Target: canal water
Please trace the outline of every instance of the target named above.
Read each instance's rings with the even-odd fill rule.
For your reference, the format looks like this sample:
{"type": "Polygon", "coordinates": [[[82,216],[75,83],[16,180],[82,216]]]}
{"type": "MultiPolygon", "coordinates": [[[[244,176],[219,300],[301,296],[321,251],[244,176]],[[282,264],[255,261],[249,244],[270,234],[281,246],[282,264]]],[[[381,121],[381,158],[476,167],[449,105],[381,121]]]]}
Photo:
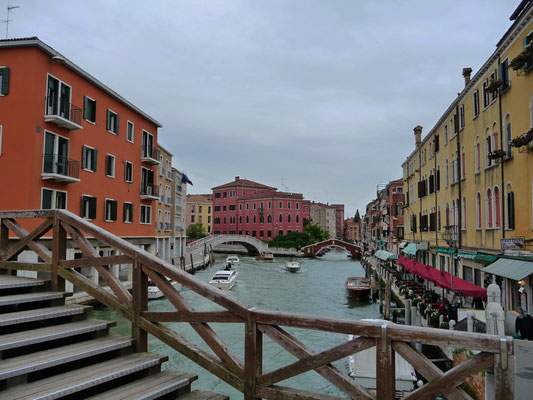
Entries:
{"type": "MultiPolygon", "coordinates": [[[[356,301],[346,297],[344,286],[346,278],[350,276],[364,276],[364,270],[360,263],[349,259],[344,251],[334,249],[321,258],[300,260],[303,267],[299,273],[289,273],[282,268],[289,258],[278,257],[272,262],[258,261],[248,256],[240,256],[240,263],[233,268],[238,271],[237,282],[230,294],[250,305],[265,310],[275,310],[321,316],[359,320],[365,318],[379,318],[379,305],[368,301],[356,301]]],[[[164,364],[164,369],[174,369],[198,374],[199,380],[193,383],[193,388],[212,391],[229,395],[233,399],[243,398],[242,394],[216,377],[156,339],[150,336],[149,351],[168,356],[170,360],[164,364]]],[[[335,334],[301,329],[285,328],[316,353],[347,341],[346,335],[335,334]]],[[[315,372],[309,372],[279,383],[280,385],[316,391],[325,394],[343,396],[341,392],[315,372]]],[[[244,324],[209,324],[227,345],[240,359],[244,361],[244,324]]],[[[294,357],[264,335],[263,371],[267,372],[296,361],[294,357]]],[[[108,308],[101,308],[91,312],[91,317],[118,321],[117,326],[110,331],[114,334],[131,335],[130,322],[108,308]]],[[[182,287],[179,291],[197,311],[207,311],[220,310],[219,306],[182,287]]],[[[196,333],[187,323],[173,323],[167,325],[202,349],[211,352],[196,333]]],[[[198,279],[208,282],[216,270],[225,265],[226,255],[215,255],[215,264],[207,269],[195,272],[198,279]]],[[[155,311],[174,310],[165,298],[149,301],[149,309],[155,311]]],[[[341,371],[348,372],[348,361],[344,359],[334,363],[341,371]]]]}

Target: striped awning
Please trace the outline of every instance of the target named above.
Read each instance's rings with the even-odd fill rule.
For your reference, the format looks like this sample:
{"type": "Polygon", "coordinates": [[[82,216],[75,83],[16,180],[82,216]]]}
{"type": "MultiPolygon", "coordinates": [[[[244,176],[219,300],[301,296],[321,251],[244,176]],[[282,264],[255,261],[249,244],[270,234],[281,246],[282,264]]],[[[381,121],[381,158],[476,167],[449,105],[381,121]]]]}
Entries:
{"type": "Polygon", "coordinates": [[[391,252],[389,252],[385,250],[379,250],[375,253],[375,257],[376,257],[384,261],[398,260],[398,256],[395,254],[391,252]]]}
{"type": "Polygon", "coordinates": [[[482,269],[483,272],[488,273],[510,279],[517,281],[521,280],[530,275],[533,274],[533,261],[522,260],[518,259],[501,258],[496,261],[488,266],[482,269]]]}

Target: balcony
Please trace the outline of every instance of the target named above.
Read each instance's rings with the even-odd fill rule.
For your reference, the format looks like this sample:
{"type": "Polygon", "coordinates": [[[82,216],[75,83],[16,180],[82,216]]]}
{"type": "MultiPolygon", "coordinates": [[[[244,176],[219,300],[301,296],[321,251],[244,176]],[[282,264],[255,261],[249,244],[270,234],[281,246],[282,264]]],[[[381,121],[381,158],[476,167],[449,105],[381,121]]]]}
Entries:
{"type": "Polygon", "coordinates": [[[159,149],[154,149],[153,147],[149,146],[145,146],[142,148],[141,161],[144,163],[152,165],[159,165],[159,157],[160,153],[159,149]]]}
{"type": "Polygon", "coordinates": [[[457,247],[458,243],[459,235],[459,227],[456,225],[448,225],[444,227],[444,232],[442,233],[442,237],[450,247],[457,247]]]}
{"type": "Polygon", "coordinates": [[[154,201],[159,199],[159,188],[156,186],[150,186],[145,184],[141,185],[140,199],[143,200],[147,200],[154,201]]]}
{"type": "Polygon", "coordinates": [[[80,162],[55,154],[45,154],[43,157],[43,171],[41,175],[43,180],[52,180],[58,182],[70,183],[79,182],[79,170],[80,162]]]}
{"type": "Polygon", "coordinates": [[[46,111],[44,117],[45,121],[53,123],[60,127],[70,130],[77,130],[82,129],[81,123],[82,109],[62,99],[55,96],[46,96],[46,111]]]}

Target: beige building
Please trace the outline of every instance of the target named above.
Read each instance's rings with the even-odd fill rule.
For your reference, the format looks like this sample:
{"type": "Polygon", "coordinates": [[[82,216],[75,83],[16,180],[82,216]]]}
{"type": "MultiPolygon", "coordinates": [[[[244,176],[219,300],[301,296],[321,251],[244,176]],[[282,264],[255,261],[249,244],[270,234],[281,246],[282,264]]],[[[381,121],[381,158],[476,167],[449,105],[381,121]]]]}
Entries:
{"type": "Polygon", "coordinates": [[[196,194],[194,195],[187,195],[187,202],[186,225],[187,229],[192,224],[201,223],[206,234],[212,234],[212,194],[196,194]]]}
{"type": "Polygon", "coordinates": [[[188,178],[184,178],[184,174],[175,168],[172,168],[173,182],[172,196],[174,200],[174,206],[171,213],[171,220],[174,224],[173,231],[173,239],[171,244],[172,252],[172,257],[175,265],[179,265],[179,260],[184,254],[186,242],[186,220],[187,198],[187,183],[188,178]]]}
{"type": "Polygon", "coordinates": [[[174,180],[172,170],[172,154],[162,146],[158,144],[159,154],[159,163],[157,172],[155,175],[155,184],[159,198],[155,207],[155,219],[156,255],[167,261],[171,261],[172,256],[171,249],[173,242],[173,235],[172,214],[174,206],[174,200],[172,194],[174,184],[174,180]]]}
{"type": "Polygon", "coordinates": [[[311,202],[310,209],[310,219],[312,223],[316,224],[329,232],[330,238],[336,238],[336,211],[337,211],[335,206],[321,203],[311,202]]]}

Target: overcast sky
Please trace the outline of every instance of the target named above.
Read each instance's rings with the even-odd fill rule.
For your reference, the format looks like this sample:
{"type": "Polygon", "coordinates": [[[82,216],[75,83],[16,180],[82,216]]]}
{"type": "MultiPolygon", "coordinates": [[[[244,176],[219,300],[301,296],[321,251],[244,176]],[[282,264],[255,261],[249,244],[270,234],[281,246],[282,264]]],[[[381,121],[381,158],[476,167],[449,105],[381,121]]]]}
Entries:
{"type": "Polygon", "coordinates": [[[188,193],[203,193],[238,176],[303,194],[309,200],[345,204],[348,217],[376,196],[376,185],[402,177],[401,164],[414,148],[413,128],[419,124],[428,132],[464,85],[462,67],[472,67],[475,73],[493,51],[498,41],[510,25],[509,17],[519,1],[503,0],[436,1],[316,0],[250,0],[246,1],[218,0],[116,1],[0,0],[0,17],[5,20],[6,5],[21,5],[13,12],[8,37],[37,36],[163,124],[158,141],[174,154],[174,166],[187,173],[194,184],[188,193]]]}

